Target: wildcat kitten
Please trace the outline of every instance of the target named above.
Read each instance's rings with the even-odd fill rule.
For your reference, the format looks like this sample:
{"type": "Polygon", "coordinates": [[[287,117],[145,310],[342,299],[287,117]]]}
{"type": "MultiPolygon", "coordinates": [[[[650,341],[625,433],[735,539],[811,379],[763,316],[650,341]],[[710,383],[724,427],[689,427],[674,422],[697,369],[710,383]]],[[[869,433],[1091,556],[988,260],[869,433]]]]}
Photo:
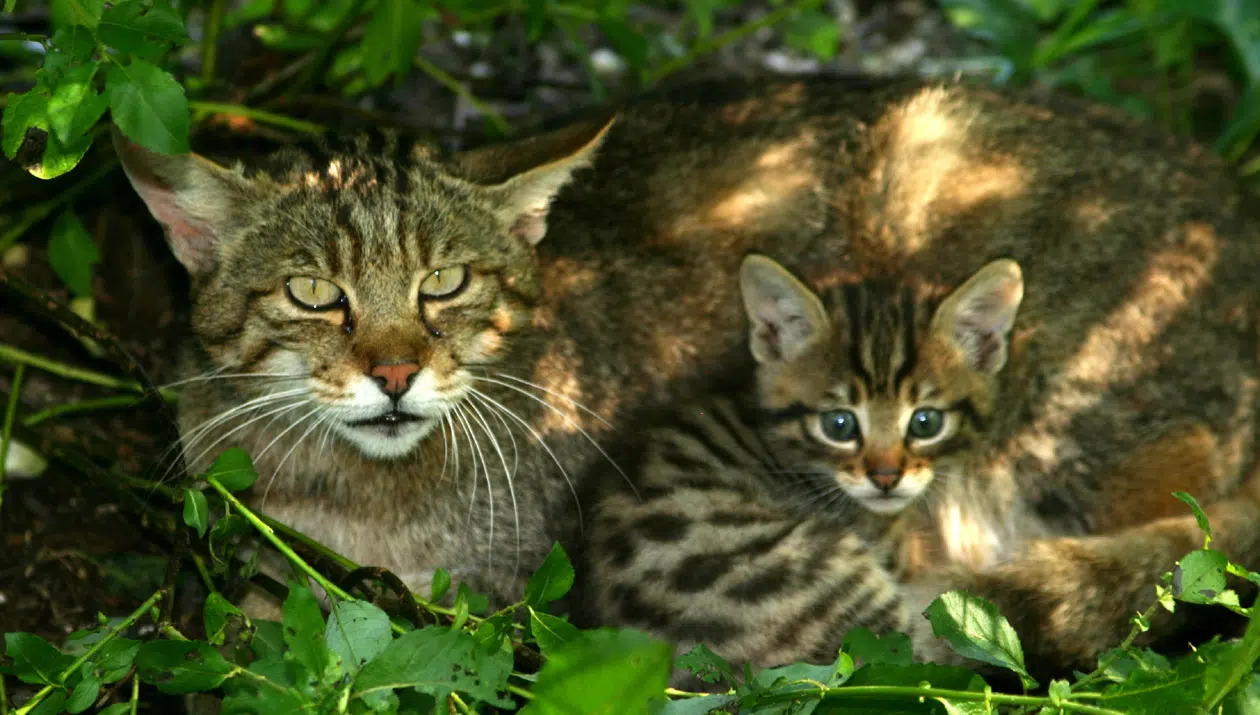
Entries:
{"type": "Polygon", "coordinates": [[[642,629],[688,648],[701,641],[734,662],[766,667],[799,661],[832,662],[845,632],[859,625],[878,631],[907,631],[913,624],[896,582],[921,571],[932,559],[926,537],[935,482],[962,479],[995,405],[994,378],[1006,361],[1006,343],[1023,293],[1019,267],[1009,259],[991,262],[950,294],[914,282],[873,279],[829,289],[827,306],[784,268],[766,257],[752,255],[741,266],[740,286],[749,322],[749,346],[757,365],[747,390],[731,398],[716,397],[684,407],[643,434],[639,462],[630,474],[633,490],[611,478],[593,513],[586,556],[585,617],[594,622],[642,629]]]}
{"type": "MultiPolygon", "coordinates": [[[[164,157],[118,143],[125,168],[192,277],[192,324],[180,410],[185,451],[194,470],[230,443],[249,447],[261,474],[252,502],[361,563],[391,567],[421,589],[439,565],[504,599],[514,599],[555,538],[573,543],[584,520],[569,484],[604,456],[590,444],[662,405],[710,392],[746,349],[734,275],[747,251],[770,253],[818,289],[852,281],[859,269],[959,286],[982,262],[1005,256],[1019,262],[1028,286],[991,417],[973,494],[946,495],[944,557],[986,570],[1038,536],[1085,535],[1149,518],[1118,509],[1134,492],[1167,493],[1173,483],[1207,501],[1232,495],[1255,460],[1257,225],[1232,176],[1204,150],[1180,147],[1116,113],[1062,99],[973,88],[815,78],[688,85],[631,103],[610,129],[587,121],[521,141],[447,156],[385,136],[290,150],[230,170],[195,156],[164,157]],[[1169,470],[1152,470],[1153,458],[1182,454],[1169,470]]],[[[1095,612],[1125,630],[1131,603],[1079,580],[1078,591],[1098,594],[1095,612]]],[[[1183,507],[1170,496],[1147,505],[1156,513],[1181,514],[1183,507]]],[[[1072,648],[1064,629],[1048,634],[1046,651],[1072,648]]],[[[1050,603],[1073,585],[1044,586],[1050,603]]]]}

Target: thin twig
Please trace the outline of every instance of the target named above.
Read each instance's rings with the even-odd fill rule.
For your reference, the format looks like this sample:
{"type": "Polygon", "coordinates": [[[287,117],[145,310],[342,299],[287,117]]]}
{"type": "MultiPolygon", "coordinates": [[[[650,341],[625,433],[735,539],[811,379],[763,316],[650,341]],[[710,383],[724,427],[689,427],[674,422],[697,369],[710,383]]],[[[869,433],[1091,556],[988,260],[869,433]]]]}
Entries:
{"type": "Polygon", "coordinates": [[[11,345],[0,343],[0,359],[14,364],[31,366],[61,377],[77,381],[109,388],[144,393],[144,388],[136,382],[69,365],[27,352],[11,345]]]}
{"type": "Polygon", "coordinates": [[[89,649],[62,672],[57,679],[58,685],[47,685],[39,691],[21,707],[14,711],[14,715],[27,715],[55,690],[59,688],[66,678],[75,672],[85,663],[98,653],[101,649],[134,624],[155,604],[165,595],[165,589],[159,589],[120,623],[92,645],[89,649]]]}
{"type": "Polygon", "coordinates": [[[4,417],[3,428],[0,434],[0,509],[2,509],[5,486],[5,481],[7,474],[7,462],[14,423],[25,371],[25,365],[19,364],[15,370],[8,402],[4,417]]]}
{"type": "Polygon", "coordinates": [[[205,26],[203,42],[202,78],[204,86],[208,88],[214,84],[217,71],[217,45],[222,26],[226,0],[211,0],[209,11],[207,12],[205,26]]]}
{"type": "Polygon", "coordinates": [[[326,128],[318,124],[296,119],[264,110],[244,106],[235,104],[199,101],[190,101],[189,105],[191,110],[196,113],[211,113],[248,118],[262,123],[290,129],[308,134],[317,135],[325,132],[326,128]]]}
{"type": "MultiPolygon", "coordinates": [[[[148,397],[125,395],[83,400],[55,405],[23,418],[23,423],[28,427],[34,427],[48,420],[64,416],[88,412],[133,407],[145,401],[148,397]]],[[[171,391],[163,394],[164,399],[171,401],[175,398],[175,393],[171,391]]]]}
{"type": "Polygon", "coordinates": [[[414,65],[426,74],[469,103],[479,112],[503,135],[510,135],[513,131],[502,115],[479,98],[463,83],[436,65],[418,54],[414,60],[414,65]]]}

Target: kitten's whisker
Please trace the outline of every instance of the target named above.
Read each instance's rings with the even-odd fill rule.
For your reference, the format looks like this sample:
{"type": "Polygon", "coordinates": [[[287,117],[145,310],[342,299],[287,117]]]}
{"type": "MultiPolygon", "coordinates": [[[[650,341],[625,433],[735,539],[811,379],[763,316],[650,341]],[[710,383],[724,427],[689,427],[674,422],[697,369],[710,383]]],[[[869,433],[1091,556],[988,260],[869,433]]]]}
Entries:
{"type": "MultiPolygon", "coordinates": [[[[520,562],[520,530],[519,511],[514,486],[515,461],[513,468],[509,471],[504,455],[498,444],[497,440],[490,431],[488,422],[475,402],[470,402],[469,405],[481,421],[483,428],[494,443],[495,448],[499,453],[502,464],[505,470],[505,476],[509,489],[509,494],[512,502],[516,547],[516,561],[515,570],[519,572],[520,562]]],[[[513,447],[515,451],[515,442],[507,423],[495,411],[490,405],[483,403],[491,413],[496,415],[503,424],[508,435],[512,440],[513,447]]],[[[478,395],[472,395],[476,400],[478,395]]]]}
{"type": "Polygon", "coordinates": [[[638,491],[629,477],[596,440],[592,437],[571,418],[555,406],[519,387],[500,381],[483,377],[473,376],[473,379],[499,385],[515,391],[539,403],[551,410],[581,434],[609,463],[622,477],[638,497],[638,491]]]}
{"type": "Polygon", "coordinates": [[[499,408],[504,414],[514,420],[526,429],[543,448],[557,466],[566,482],[574,499],[579,523],[579,530],[584,532],[584,523],[581,504],[575,488],[561,462],[542,436],[529,424],[501,403],[475,388],[469,388],[469,393],[475,395],[499,408]]]}
{"type": "Polygon", "coordinates": [[[578,408],[596,419],[612,430],[614,426],[606,420],[600,415],[591,409],[567,396],[554,391],[531,381],[527,380],[504,373],[498,372],[496,376],[523,384],[534,388],[563,400],[578,408]]]}

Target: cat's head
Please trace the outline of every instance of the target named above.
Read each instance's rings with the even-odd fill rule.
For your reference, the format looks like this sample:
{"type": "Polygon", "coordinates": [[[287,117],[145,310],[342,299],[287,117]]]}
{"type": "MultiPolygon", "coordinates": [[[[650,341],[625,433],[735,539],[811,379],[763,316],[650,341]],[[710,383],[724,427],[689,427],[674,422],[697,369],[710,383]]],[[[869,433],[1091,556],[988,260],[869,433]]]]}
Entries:
{"type": "Polygon", "coordinates": [[[870,281],[846,285],[826,294],[827,304],[775,261],[754,254],[746,258],[741,269],[741,289],[750,327],[750,347],[757,362],[758,399],[773,446],[788,473],[825,478],[821,489],[838,487],[872,512],[892,513],[905,507],[941,475],[956,474],[980,436],[993,409],[997,374],[1006,363],[1009,337],[1024,290],[1020,266],[1011,260],[992,261],[947,295],[896,281],[870,281]]]}
{"type": "Polygon", "coordinates": [[[310,151],[284,150],[251,169],[224,167],[195,154],[160,155],[135,146],[115,130],[115,147],[132,184],[166,232],[168,244],[192,278],[193,331],[221,375],[274,376],[270,379],[232,381],[244,398],[306,406],[369,458],[398,458],[411,452],[468,393],[471,368],[502,360],[516,331],[528,325],[540,291],[534,247],[544,236],[549,203],[576,170],[590,164],[610,124],[580,126],[507,148],[492,148],[445,159],[423,146],[410,147],[392,135],[365,137],[335,148],[325,144],[310,151]]]}

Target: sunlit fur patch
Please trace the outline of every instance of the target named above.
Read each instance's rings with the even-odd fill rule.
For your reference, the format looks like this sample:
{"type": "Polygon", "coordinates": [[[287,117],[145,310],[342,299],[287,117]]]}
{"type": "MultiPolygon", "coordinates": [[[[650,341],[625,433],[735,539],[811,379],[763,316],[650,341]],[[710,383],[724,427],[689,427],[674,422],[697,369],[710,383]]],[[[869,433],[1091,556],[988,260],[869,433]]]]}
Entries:
{"type": "Polygon", "coordinates": [[[931,333],[930,320],[941,298],[941,291],[890,281],[875,280],[835,287],[823,294],[831,321],[830,339],[791,362],[762,364],[759,375],[760,400],[768,411],[789,417],[770,432],[771,446],[789,472],[812,475],[815,493],[837,485],[848,498],[877,513],[895,513],[922,497],[938,478],[960,474],[981,431],[995,385],[960,362],[941,337],[931,333]],[[821,425],[825,414],[847,410],[859,424],[856,436],[843,442],[830,439],[821,425]],[[909,434],[911,417],[917,409],[937,409],[944,415],[940,430],[927,438],[909,434]],[[877,486],[876,479],[891,472],[897,475],[894,486],[877,486]]]}

